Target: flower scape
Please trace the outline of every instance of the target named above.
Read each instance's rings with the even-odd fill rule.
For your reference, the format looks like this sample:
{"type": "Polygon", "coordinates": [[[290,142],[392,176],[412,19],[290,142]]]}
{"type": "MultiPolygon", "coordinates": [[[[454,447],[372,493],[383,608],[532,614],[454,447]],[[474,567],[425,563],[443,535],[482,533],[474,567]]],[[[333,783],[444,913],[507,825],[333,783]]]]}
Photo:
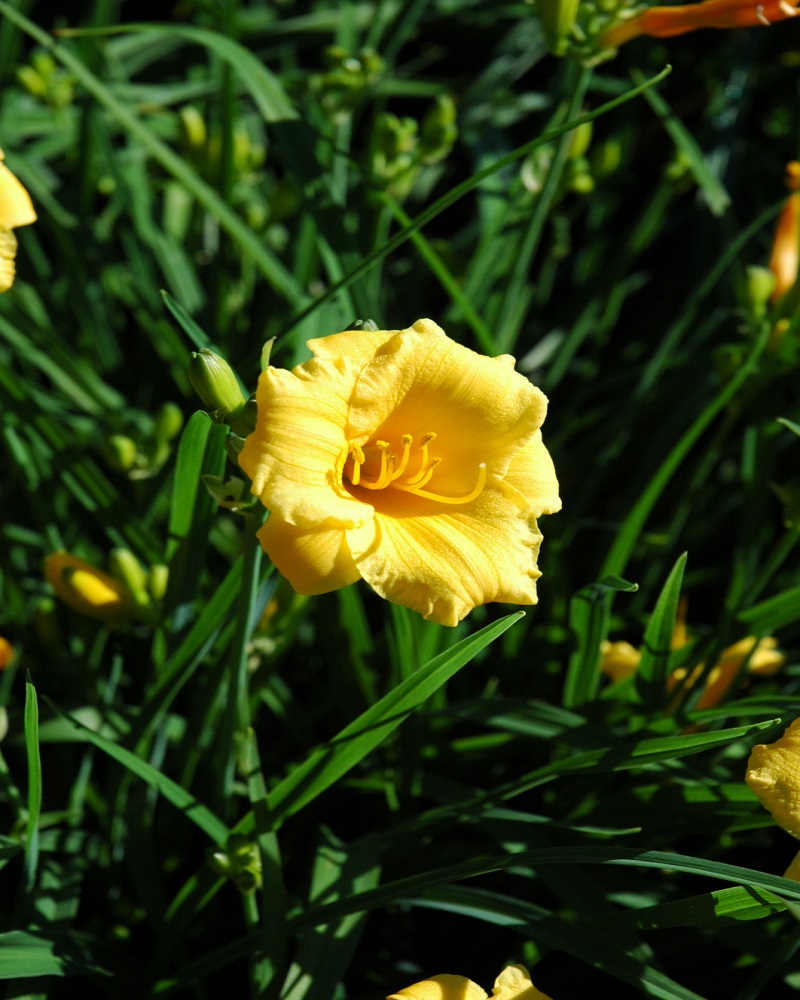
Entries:
{"type": "Polygon", "coordinates": [[[247,439],[238,461],[270,515],[259,535],[262,547],[299,594],[322,594],[364,579],[380,596],[419,612],[427,619],[453,627],[476,606],[495,601],[528,605],[536,603],[537,559],[541,538],[536,519],[560,509],[557,478],[540,430],[546,414],[547,398],[515,369],[512,356],[484,357],[454,342],[431,320],[419,320],[405,331],[352,330],[308,342],[314,357],[290,371],[270,367],[259,377],[257,428],[247,439]]]}

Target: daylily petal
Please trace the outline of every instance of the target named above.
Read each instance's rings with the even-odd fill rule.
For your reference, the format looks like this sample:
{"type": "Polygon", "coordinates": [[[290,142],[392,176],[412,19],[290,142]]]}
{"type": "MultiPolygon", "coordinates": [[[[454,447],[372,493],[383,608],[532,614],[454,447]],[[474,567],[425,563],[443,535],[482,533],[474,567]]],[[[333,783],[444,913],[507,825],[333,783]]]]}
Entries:
{"type": "Polygon", "coordinates": [[[350,403],[347,437],[361,445],[371,438],[397,443],[408,433],[417,441],[433,431],[437,437],[431,448],[431,457],[444,456],[435,478],[437,492],[456,496],[472,488],[479,465],[486,462],[489,480],[504,475],[514,454],[540,427],[546,414],[547,398],[508,364],[507,358],[485,358],[449,339],[435,323],[424,319],[386,341],[360,372],[350,403]]]}
{"type": "MultiPolygon", "coordinates": [[[[4,163],[0,162],[0,228],[11,229],[30,224],[36,221],[37,216],[29,195],[24,186],[4,163]]],[[[4,160],[4,155],[0,149],[0,161],[4,160]]]]}
{"type": "Polygon", "coordinates": [[[255,432],[248,437],[239,458],[239,464],[253,481],[252,490],[267,508],[298,527],[315,528],[322,526],[355,527],[372,519],[372,509],[368,503],[355,500],[342,485],[341,473],[347,454],[348,443],[344,433],[348,409],[348,401],[357,372],[352,361],[341,359],[335,362],[313,359],[290,371],[270,367],[260,375],[257,392],[258,419],[255,432]]]}
{"type": "Polygon", "coordinates": [[[643,34],[662,38],[673,37],[703,28],[728,29],[739,27],[767,26],[773,22],[782,20],[797,15],[797,2],[786,0],[765,0],[759,3],[748,0],[702,0],[702,2],[673,6],[655,6],[613,26],[601,36],[598,43],[601,48],[615,48],[643,34]]]}
{"type": "Polygon", "coordinates": [[[533,985],[529,974],[526,968],[520,965],[512,965],[503,970],[497,978],[493,990],[492,997],[496,1000],[552,1000],[544,994],[533,985]]]}
{"type": "Polygon", "coordinates": [[[16,272],[15,261],[18,244],[16,238],[11,230],[0,228],[0,293],[8,291],[13,284],[16,272]]]}
{"type": "Polygon", "coordinates": [[[361,577],[348,547],[345,532],[340,528],[302,529],[286,522],[277,513],[272,513],[258,533],[258,537],[265,551],[281,574],[286,577],[297,592],[306,595],[322,594],[348,585],[357,581],[361,577]]]}
{"type": "Polygon", "coordinates": [[[790,863],[783,875],[783,877],[797,881],[800,881],[800,852],[798,852],[790,863]]]}
{"type": "Polygon", "coordinates": [[[486,488],[478,498],[466,506],[441,509],[437,502],[390,490],[384,490],[376,507],[374,534],[367,535],[363,530],[348,531],[348,544],[363,579],[384,598],[417,611],[426,618],[453,627],[474,607],[494,600],[528,605],[537,603],[536,581],[540,575],[536,562],[541,539],[534,517],[522,518],[515,503],[498,490],[486,488]]]}
{"type": "Polygon", "coordinates": [[[343,357],[351,358],[362,364],[367,360],[373,357],[377,350],[397,333],[402,331],[395,331],[358,329],[345,331],[328,336],[307,341],[307,345],[316,358],[325,359],[333,361],[343,357]]]}
{"type": "Polygon", "coordinates": [[[513,457],[503,479],[504,486],[513,489],[525,502],[525,509],[529,509],[536,517],[558,512],[562,506],[556,474],[552,459],[542,440],[541,430],[537,430],[533,436],[513,457]]]}
{"type": "Polygon", "coordinates": [[[753,748],[748,762],[746,782],[765,808],[770,812],[777,823],[794,837],[800,839],[800,719],[796,719],[785,731],[780,739],[769,745],[758,745],[753,748]]]}
{"type": "Polygon", "coordinates": [[[488,1000],[488,995],[481,987],[465,977],[454,975],[442,974],[414,984],[388,997],[387,1000],[488,1000]]]}

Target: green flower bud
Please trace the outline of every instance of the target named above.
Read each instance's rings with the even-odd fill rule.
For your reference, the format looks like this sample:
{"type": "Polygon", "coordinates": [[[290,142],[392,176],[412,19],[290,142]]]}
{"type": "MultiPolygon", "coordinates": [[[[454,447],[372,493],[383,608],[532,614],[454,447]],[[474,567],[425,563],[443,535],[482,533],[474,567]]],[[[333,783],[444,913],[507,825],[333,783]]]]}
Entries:
{"type": "Polygon", "coordinates": [[[193,352],[188,371],[190,382],[209,411],[220,411],[225,416],[238,414],[244,405],[245,400],[234,372],[225,360],[210,350],[204,348],[199,352],[193,352]]]}
{"type": "Polygon", "coordinates": [[[115,434],[108,437],[103,444],[103,455],[109,467],[118,472],[127,473],[135,466],[138,452],[136,443],[127,435],[115,434]]]}
{"type": "Polygon", "coordinates": [[[579,4],[579,0],[536,0],[535,5],[540,17],[546,40],[552,53],[561,57],[566,51],[568,38],[576,19],[579,4]]]}
{"type": "Polygon", "coordinates": [[[137,605],[147,605],[150,601],[147,585],[147,574],[133,554],[128,549],[116,548],[109,553],[109,565],[113,576],[124,583],[137,605]]]}
{"type": "Polygon", "coordinates": [[[179,407],[174,403],[166,401],[155,414],[153,431],[153,435],[158,442],[167,442],[173,440],[180,432],[183,426],[183,415],[179,407]]]}
{"type": "Polygon", "coordinates": [[[153,600],[160,601],[164,599],[167,589],[169,577],[169,567],[164,564],[158,563],[150,566],[147,577],[147,588],[153,600]]]}
{"type": "Polygon", "coordinates": [[[747,306],[754,317],[759,318],[765,314],[770,298],[775,288],[776,278],[772,271],[765,267],[757,265],[749,265],[746,269],[745,284],[744,288],[747,306]]]}

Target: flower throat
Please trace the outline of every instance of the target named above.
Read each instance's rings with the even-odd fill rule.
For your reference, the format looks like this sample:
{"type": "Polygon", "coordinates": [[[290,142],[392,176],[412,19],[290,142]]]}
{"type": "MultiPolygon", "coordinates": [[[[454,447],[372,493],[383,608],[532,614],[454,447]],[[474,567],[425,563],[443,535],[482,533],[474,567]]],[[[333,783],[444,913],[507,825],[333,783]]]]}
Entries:
{"type": "Polygon", "coordinates": [[[466,504],[477,498],[483,490],[487,479],[486,463],[479,463],[477,482],[470,492],[461,496],[448,496],[425,489],[442,459],[429,457],[429,446],[437,436],[434,431],[423,435],[415,449],[412,434],[402,435],[402,454],[398,457],[389,442],[380,440],[366,446],[369,450],[377,449],[380,454],[380,470],[375,478],[362,476],[362,468],[368,459],[363,448],[355,443],[350,445],[344,473],[352,485],[374,490],[390,488],[442,503],[457,505],[466,504]],[[412,447],[415,453],[412,459],[412,447]]]}

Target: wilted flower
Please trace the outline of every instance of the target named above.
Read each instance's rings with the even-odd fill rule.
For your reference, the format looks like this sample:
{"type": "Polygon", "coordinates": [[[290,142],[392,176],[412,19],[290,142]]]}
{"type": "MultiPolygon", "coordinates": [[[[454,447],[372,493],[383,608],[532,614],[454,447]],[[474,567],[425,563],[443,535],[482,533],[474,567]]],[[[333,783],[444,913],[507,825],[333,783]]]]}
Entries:
{"type": "MultiPolygon", "coordinates": [[[[414,984],[388,997],[387,1000],[488,1000],[488,994],[479,986],[465,977],[455,975],[443,974],[414,984]]],[[[532,984],[528,971],[522,965],[512,965],[503,970],[496,979],[492,993],[493,1000],[552,1000],[532,984]]]]}
{"type": "Polygon", "coordinates": [[[12,229],[33,223],[37,217],[28,192],[17,178],[2,161],[5,155],[0,149],[0,292],[4,292],[11,288],[15,275],[15,260],[17,248],[17,241],[12,229]]]}
{"type": "Polygon", "coordinates": [[[45,577],[60,599],[72,609],[87,616],[114,624],[136,616],[137,607],[132,595],[120,582],[83,560],[64,551],[59,551],[49,556],[45,563],[45,577]]]}
{"type": "Polygon", "coordinates": [[[352,330],[309,342],[314,358],[290,371],[269,367],[259,379],[257,425],[238,459],[270,516],[258,535],[263,548],[300,594],[321,594],[363,579],[383,597],[408,607],[441,624],[455,625],[474,607],[494,600],[528,605],[536,602],[537,558],[541,537],[535,519],[560,508],[557,479],[540,431],[547,407],[546,397],[515,369],[512,357],[485,358],[451,340],[432,321],[422,319],[405,331],[352,330]]]}
{"type": "Polygon", "coordinates": [[[0,635],[0,670],[6,669],[12,663],[14,656],[14,649],[10,642],[4,637],[0,635]]]}
{"type": "Polygon", "coordinates": [[[776,302],[793,287],[797,280],[800,260],[800,176],[800,163],[793,161],[786,166],[786,182],[790,193],[779,216],[774,237],[768,267],[776,280],[770,297],[771,302],[776,302]]]}
{"type": "Polygon", "coordinates": [[[727,29],[765,25],[792,17],[798,13],[797,4],[784,0],[765,0],[759,3],[752,0],[703,0],[703,2],[674,6],[657,6],[644,10],[613,26],[602,34],[598,42],[600,48],[613,49],[641,35],[663,38],[672,37],[704,28],[727,29]]]}

